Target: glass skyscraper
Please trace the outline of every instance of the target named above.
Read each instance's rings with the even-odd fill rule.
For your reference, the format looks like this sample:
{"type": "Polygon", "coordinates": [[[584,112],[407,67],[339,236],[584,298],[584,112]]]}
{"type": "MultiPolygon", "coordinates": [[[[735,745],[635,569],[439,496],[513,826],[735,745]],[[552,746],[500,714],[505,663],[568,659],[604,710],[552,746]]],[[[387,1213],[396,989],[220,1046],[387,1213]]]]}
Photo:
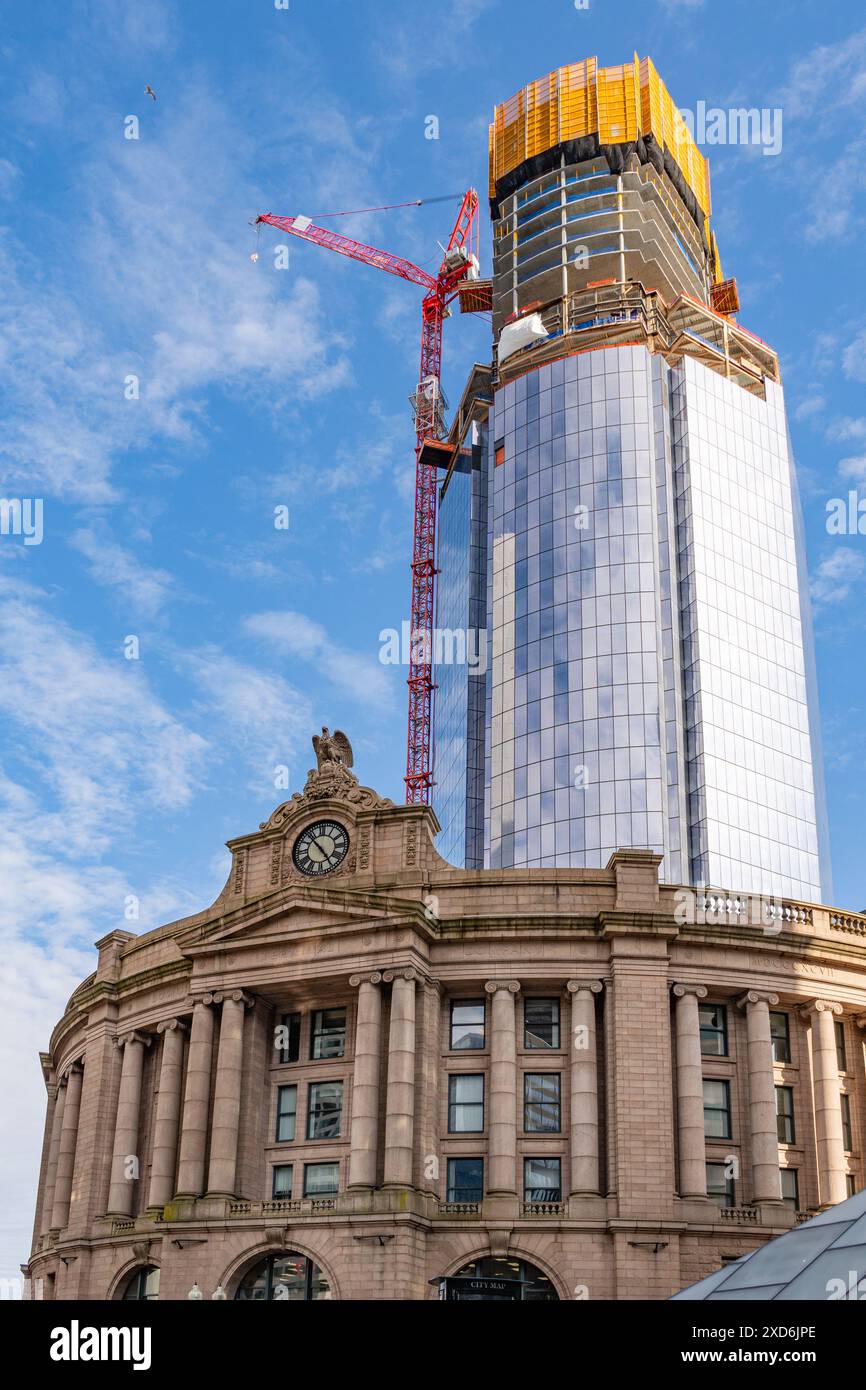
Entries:
{"type": "Polygon", "coordinates": [[[442,825],[439,851],[454,864],[477,867],[603,867],[618,847],[650,848],[662,855],[666,881],[827,901],[830,897],[813,663],[795,478],[776,354],[736,321],[736,286],[723,278],[709,219],[709,172],[648,59],[601,71],[591,61],[558,70],[497,109],[491,131],[491,206],[494,236],[494,361],[489,378],[476,371],[440,490],[437,628],[479,630],[484,665],[442,661],[436,668],[434,805],[442,825]]]}

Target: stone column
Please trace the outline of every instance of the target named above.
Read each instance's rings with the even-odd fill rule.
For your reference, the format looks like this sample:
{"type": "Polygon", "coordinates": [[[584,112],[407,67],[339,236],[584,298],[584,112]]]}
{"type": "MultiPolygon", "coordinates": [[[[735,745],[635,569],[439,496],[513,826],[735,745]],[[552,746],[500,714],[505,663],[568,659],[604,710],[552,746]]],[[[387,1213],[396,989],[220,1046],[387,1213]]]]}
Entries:
{"type": "Polygon", "coordinates": [[[351,1140],[348,1187],[376,1187],[382,1019],[381,972],[375,972],[369,975],[352,975],[349,985],[359,988],[354,1052],[355,1058],[352,1095],[351,1140]]]}
{"type": "Polygon", "coordinates": [[[133,1184],[139,1176],[140,1164],[138,1145],[144,1049],[152,1043],[150,1036],[134,1031],[117,1037],[117,1047],[122,1049],[123,1057],[114,1138],[108,1208],[107,1215],[128,1216],[132,1213],[133,1195],[133,1184]]]}
{"type": "Polygon", "coordinates": [[[799,1012],[812,1024],[812,1059],[820,1202],[823,1207],[844,1201],[847,1194],[838,1067],[835,1032],[835,1015],[843,1013],[841,1004],[817,998],[799,1012]]]}
{"type": "Polygon", "coordinates": [[[211,1145],[207,1196],[235,1197],[243,1060],[244,1011],[253,1001],[240,990],[212,995],[214,1002],[222,1005],[211,1133],[211,1145]]]}
{"type": "Polygon", "coordinates": [[[155,1113],[148,1208],[163,1208],[171,1199],[174,1187],[181,1099],[184,1038],[187,1026],[177,1019],[160,1022],[157,1032],[163,1035],[163,1043],[155,1113]]]}
{"type": "Polygon", "coordinates": [[[415,1038],[416,972],[412,967],[395,971],[386,971],[383,976],[385,982],[392,982],[391,1010],[389,1036],[386,1106],[384,1176],[384,1186],[408,1187],[412,1184],[415,1104],[415,1038]]]}
{"type": "Polygon", "coordinates": [[[214,1014],[211,1006],[214,996],[208,994],[194,1002],[187,1061],[186,1082],[182,1119],[177,1181],[177,1196],[187,1198],[197,1197],[204,1192],[205,1161],[211,1081],[214,1023],[214,1014]]]}
{"type": "Polygon", "coordinates": [[[488,1143],[488,1177],[485,1190],[489,1196],[517,1196],[516,1150],[517,1121],[516,996],[520,989],[519,982],[511,980],[490,980],[485,985],[486,992],[491,995],[488,1143]]]}
{"type": "Polygon", "coordinates": [[[698,1001],[706,997],[707,990],[703,985],[677,984],[672,987],[676,1001],[675,1020],[676,1044],[678,1140],[679,1163],[679,1197],[706,1198],[706,1152],[703,1095],[703,1078],[698,1001]]]}
{"type": "Polygon", "coordinates": [[[78,1062],[69,1067],[66,1077],[66,1098],[58,1150],[57,1165],[50,1229],[59,1231],[66,1227],[68,1221],[83,1078],[83,1068],[78,1062]]]}
{"type": "Polygon", "coordinates": [[[65,1076],[58,1082],[53,1118],[48,1161],[45,1180],[45,1189],[43,1197],[42,1215],[40,1235],[47,1236],[51,1229],[55,1186],[68,1080],[65,1076]]]}
{"type": "Polygon", "coordinates": [[[748,1051],[750,1145],[752,1164],[752,1202],[781,1201],[777,1121],[769,1010],[779,1002],[777,994],[749,991],[736,1002],[746,1010],[748,1051]]]}
{"type": "Polygon", "coordinates": [[[572,1195],[599,1194],[599,1127],[596,1023],[594,995],[602,992],[602,982],[598,980],[569,980],[566,989],[572,995],[571,1012],[570,1084],[570,1157],[571,1177],[570,1190],[572,1195]]]}

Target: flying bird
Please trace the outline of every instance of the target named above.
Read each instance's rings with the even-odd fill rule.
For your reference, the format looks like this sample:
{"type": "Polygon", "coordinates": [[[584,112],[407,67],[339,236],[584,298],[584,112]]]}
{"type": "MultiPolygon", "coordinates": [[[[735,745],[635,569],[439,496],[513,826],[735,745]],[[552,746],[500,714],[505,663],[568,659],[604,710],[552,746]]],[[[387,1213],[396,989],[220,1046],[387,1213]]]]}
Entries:
{"type": "Polygon", "coordinates": [[[145,88],[145,94],[150,95],[155,103],[157,99],[156,95],[149,83],[145,88]]]}

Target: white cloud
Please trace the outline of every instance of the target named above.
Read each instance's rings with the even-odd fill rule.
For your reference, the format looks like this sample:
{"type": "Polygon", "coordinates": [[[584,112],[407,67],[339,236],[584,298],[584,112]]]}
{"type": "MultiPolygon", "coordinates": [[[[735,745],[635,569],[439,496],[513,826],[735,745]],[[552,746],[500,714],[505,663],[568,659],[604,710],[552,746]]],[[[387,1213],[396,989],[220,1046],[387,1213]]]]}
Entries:
{"type": "Polygon", "coordinates": [[[866,454],[848,457],[840,461],[839,470],[841,476],[858,484],[866,485],[866,454]]]}
{"type": "Polygon", "coordinates": [[[371,625],[371,648],[375,644],[375,651],[368,655],[350,651],[334,642],[320,624],[297,612],[284,610],[255,614],[245,620],[244,627],[248,633],[266,642],[281,659],[286,653],[314,666],[330,682],[358,703],[366,704],[386,712],[393,703],[393,686],[378,658],[377,630],[371,625]]]}
{"type": "Polygon", "coordinates": [[[861,330],[852,342],[844,349],[842,357],[843,369],[847,377],[858,382],[866,382],[866,330],[861,330]]]}
{"type": "Polygon", "coordinates": [[[816,607],[826,607],[844,602],[851,594],[855,586],[859,588],[860,583],[866,575],[866,555],[849,547],[837,549],[820,563],[813,575],[811,586],[812,597],[816,607]]]}
{"type": "Polygon", "coordinates": [[[794,64],[781,96],[786,119],[800,118],[816,124],[840,108],[861,107],[866,96],[866,30],[861,30],[833,44],[815,46],[794,64]]]}
{"type": "Polygon", "coordinates": [[[812,389],[797,405],[794,410],[795,419],[801,421],[809,419],[822,412],[826,406],[826,398],[820,390],[812,389]]]}
{"type": "Polygon", "coordinates": [[[133,553],[112,540],[102,526],[78,529],[72,536],[70,542],[88,561],[88,572],[98,584],[116,590],[118,597],[131,609],[130,620],[151,621],[159,617],[172,595],[174,583],[171,575],[164,570],[143,565],[133,553]]]}

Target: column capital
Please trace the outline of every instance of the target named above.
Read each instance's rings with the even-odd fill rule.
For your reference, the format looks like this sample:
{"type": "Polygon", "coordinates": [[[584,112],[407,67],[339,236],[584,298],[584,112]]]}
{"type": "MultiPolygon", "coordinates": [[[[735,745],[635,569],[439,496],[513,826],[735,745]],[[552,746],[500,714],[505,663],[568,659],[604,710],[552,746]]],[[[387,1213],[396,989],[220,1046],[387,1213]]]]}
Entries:
{"type": "Polygon", "coordinates": [[[750,1006],[760,1003],[765,1003],[769,1006],[774,1007],[779,1003],[779,998],[778,994],[768,991],[750,990],[745,992],[735,1000],[736,1006],[745,1010],[750,1006]]]}
{"type": "Polygon", "coordinates": [[[843,1008],[840,1003],[821,998],[817,998],[802,1006],[798,1011],[802,1018],[808,1019],[814,1014],[818,1015],[827,1012],[833,1015],[842,1014],[843,1008]]]}
{"type": "Polygon", "coordinates": [[[227,1001],[243,1004],[244,1008],[251,1008],[255,1002],[252,996],[241,989],[230,989],[203,995],[204,1004],[221,1004],[227,1001]]]}
{"type": "Polygon", "coordinates": [[[174,1018],[161,1021],[157,1026],[157,1032],[160,1034],[177,1030],[184,1032],[188,1031],[188,1026],[185,1021],[179,1018],[174,1018]]]}
{"type": "Polygon", "coordinates": [[[594,994],[602,993],[604,986],[604,982],[599,979],[572,979],[566,982],[566,989],[568,993],[575,994],[584,991],[589,991],[594,994]]]}
{"type": "Polygon", "coordinates": [[[115,1039],[115,1043],[118,1048],[123,1049],[129,1044],[137,1043],[149,1048],[152,1042],[152,1035],[141,1032],[133,1029],[118,1035],[115,1039]]]}
{"type": "Polygon", "coordinates": [[[866,1012],[854,1016],[854,1021],[856,1026],[862,1029],[866,1029],[866,1012]]]}
{"type": "Polygon", "coordinates": [[[397,979],[402,979],[406,981],[419,981],[423,979],[421,973],[414,967],[397,967],[383,971],[382,978],[385,983],[391,983],[397,979]]]}
{"type": "Polygon", "coordinates": [[[375,971],[370,973],[354,974],[350,976],[349,983],[352,988],[356,988],[365,983],[377,985],[383,981],[383,973],[379,971],[375,971]]]}
{"type": "Polygon", "coordinates": [[[708,991],[705,985],[699,984],[678,982],[673,984],[672,991],[675,997],[679,999],[689,995],[693,995],[699,999],[704,999],[707,995],[708,991]]]}
{"type": "Polygon", "coordinates": [[[520,983],[514,980],[491,980],[486,982],[484,988],[487,993],[494,995],[499,991],[506,991],[515,995],[519,993],[521,988],[520,983]]]}

